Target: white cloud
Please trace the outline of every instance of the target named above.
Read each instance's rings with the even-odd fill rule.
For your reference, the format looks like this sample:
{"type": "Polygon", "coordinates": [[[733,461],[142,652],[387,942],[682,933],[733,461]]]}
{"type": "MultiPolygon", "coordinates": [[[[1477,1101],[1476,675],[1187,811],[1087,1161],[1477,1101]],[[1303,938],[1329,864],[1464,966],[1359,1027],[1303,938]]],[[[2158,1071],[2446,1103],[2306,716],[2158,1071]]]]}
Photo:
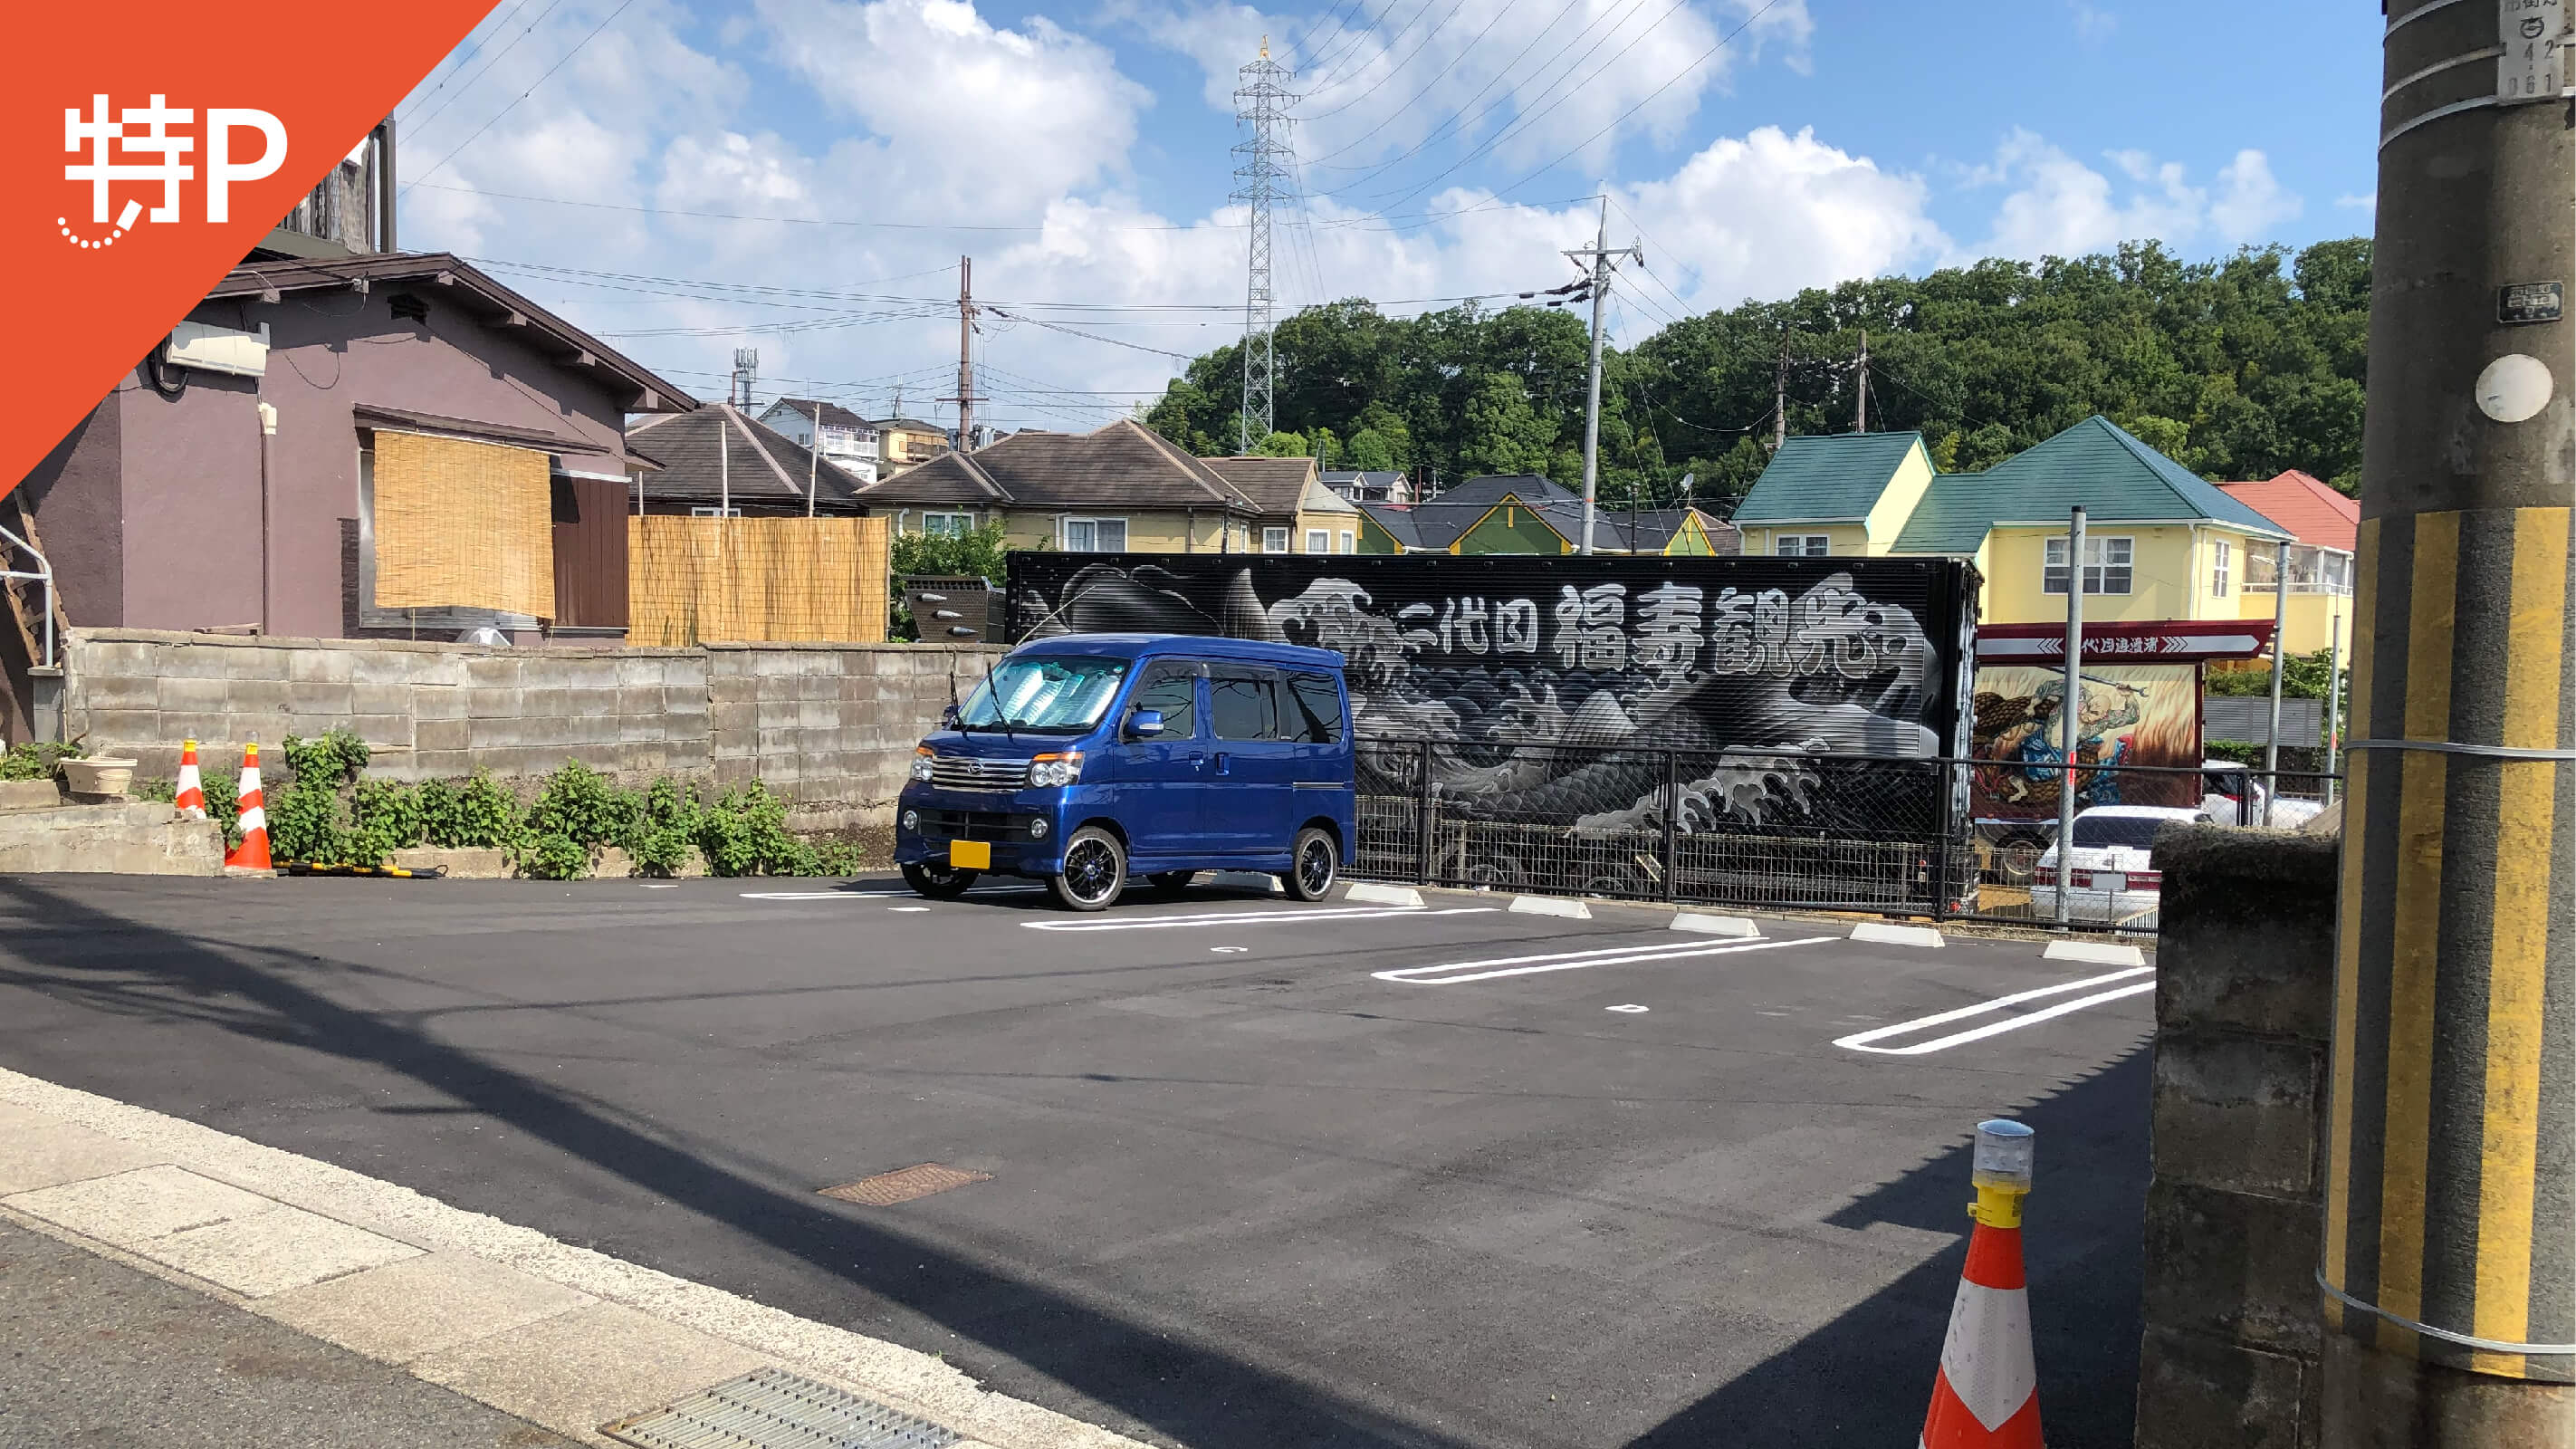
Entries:
{"type": "Polygon", "coordinates": [[[2209,207],[2209,220],[2219,238],[2238,245],[2260,239],[2280,223],[2294,219],[2303,211],[2303,199],[2283,189],[2271,171],[2265,154],[2258,150],[2242,149],[2218,175],[2218,196],[2209,207]]]}
{"type": "Polygon", "coordinates": [[[2070,0],[2069,6],[2078,40],[2087,47],[2096,47],[2108,41],[2117,29],[2118,19],[2116,14],[2089,4],[2082,0],[2070,0]]]}
{"type": "Polygon", "coordinates": [[[2215,191],[2191,182],[2186,166],[2136,150],[2111,151],[2104,157],[2127,185],[2086,165],[2035,133],[2017,129],[1999,146],[1992,161],[1969,172],[1970,186],[2003,184],[2015,187],[1998,205],[1989,238],[1956,261],[1977,255],[2002,255],[2034,259],[2045,255],[2072,256],[2150,237],[2175,246],[2189,246],[2205,231],[2232,245],[2256,241],[2301,212],[2302,199],[2279,186],[2262,151],[2242,150],[2217,174],[2215,191]]]}
{"type": "Polygon", "coordinates": [[[2337,208],[2358,210],[2370,216],[2375,216],[2376,198],[2375,194],[2348,194],[2337,197],[2334,204],[2337,208]]]}

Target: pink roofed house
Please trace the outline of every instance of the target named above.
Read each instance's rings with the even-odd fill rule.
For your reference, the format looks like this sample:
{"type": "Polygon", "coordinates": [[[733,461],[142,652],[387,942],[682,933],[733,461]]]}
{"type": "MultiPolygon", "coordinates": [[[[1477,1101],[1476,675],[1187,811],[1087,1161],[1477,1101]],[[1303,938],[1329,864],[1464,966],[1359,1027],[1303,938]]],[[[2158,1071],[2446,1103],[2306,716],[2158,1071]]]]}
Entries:
{"type": "MultiPolygon", "coordinates": [[[[2267,481],[2221,483],[2223,491],[2270,519],[2296,538],[2286,549],[2289,593],[2284,648],[2294,655],[2329,648],[2340,638],[2348,647],[2359,517],[2358,502],[2304,471],[2290,470],[2267,481]]],[[[2270,617],[2274,611],[2276,562],[2268,550],[2256,550],[2243,561],[2241,580],[2233,586],[2240,599],[2240,618],[2270,617]]],[[[2213,591],[2230,586],[2214,574],[2213,591]]]]}

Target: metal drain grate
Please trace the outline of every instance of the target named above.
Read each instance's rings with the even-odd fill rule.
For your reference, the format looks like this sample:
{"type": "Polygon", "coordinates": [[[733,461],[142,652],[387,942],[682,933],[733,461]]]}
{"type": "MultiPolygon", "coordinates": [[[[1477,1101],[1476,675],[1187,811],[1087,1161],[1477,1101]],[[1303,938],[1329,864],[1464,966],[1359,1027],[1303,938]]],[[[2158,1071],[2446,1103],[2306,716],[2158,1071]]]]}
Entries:
{"type": "Polygon", "coordinates": [[[861,1205],[890,1206],[973,1183],[991,1180],[991,1174],[956,1169],[934,1163],[926,1163],[861,1179],[857,1182],[819,1189],[821,1195],[861,1205]]]}
{"type": "Polygon", "coordinates": [[[960,1440],[961,1434],[782,1369],[763,1368],[697,1393],[666,1408],[603,1426],[601,1433],[644,1449],[946,1449],[960,1440]]]}

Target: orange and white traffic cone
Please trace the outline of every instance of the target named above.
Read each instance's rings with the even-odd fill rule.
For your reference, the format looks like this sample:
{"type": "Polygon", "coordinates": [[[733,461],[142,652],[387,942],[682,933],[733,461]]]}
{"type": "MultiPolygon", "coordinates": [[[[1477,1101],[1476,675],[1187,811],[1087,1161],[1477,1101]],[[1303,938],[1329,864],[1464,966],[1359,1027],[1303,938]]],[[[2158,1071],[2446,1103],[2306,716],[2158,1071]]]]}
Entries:
{"type": "Polygon", "coordinates": [[[2021,1237],[2021,1200],[2030,1191],[2034,1133],[2022,1123],[1999,1119],[1979,1124],[1972,1173],[1978,1199],[1970,1210],[1975,1225],[1920,1440],[1920,1449],[2043,1449],[2021,1237]]]}
{"type": "Polygon", "coordinates": [[[181,818],[193,820],[204,820],[209,818],[201,783],[196,740],[183,741],[183,752],[179,766],[174,804],[181,818]]]}
{"type": "Polygon", "coordinates": [[[226,866],[256,869],[273,869],[258,766],[258,745],[253,742],[246,744],[239,788],[239,825],[243,838],[241,844],[228,853],[225,860],[226,866]]]}

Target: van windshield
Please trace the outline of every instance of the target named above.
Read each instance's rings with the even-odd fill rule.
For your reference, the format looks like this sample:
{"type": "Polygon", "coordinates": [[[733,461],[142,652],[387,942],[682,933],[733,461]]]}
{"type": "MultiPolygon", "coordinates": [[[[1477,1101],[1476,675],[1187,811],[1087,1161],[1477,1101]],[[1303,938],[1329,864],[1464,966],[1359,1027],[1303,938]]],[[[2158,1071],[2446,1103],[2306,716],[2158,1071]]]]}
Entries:
{"type": "Polygon", "coordinates": [[[1004,659],[960,707],[960,727],[967,730],[985,729],[1074,734],[1086,732],[1097,724],[1119,688],[1131,662],[1123,659],[1078,656],[1030,656],[1004,659]]]}

